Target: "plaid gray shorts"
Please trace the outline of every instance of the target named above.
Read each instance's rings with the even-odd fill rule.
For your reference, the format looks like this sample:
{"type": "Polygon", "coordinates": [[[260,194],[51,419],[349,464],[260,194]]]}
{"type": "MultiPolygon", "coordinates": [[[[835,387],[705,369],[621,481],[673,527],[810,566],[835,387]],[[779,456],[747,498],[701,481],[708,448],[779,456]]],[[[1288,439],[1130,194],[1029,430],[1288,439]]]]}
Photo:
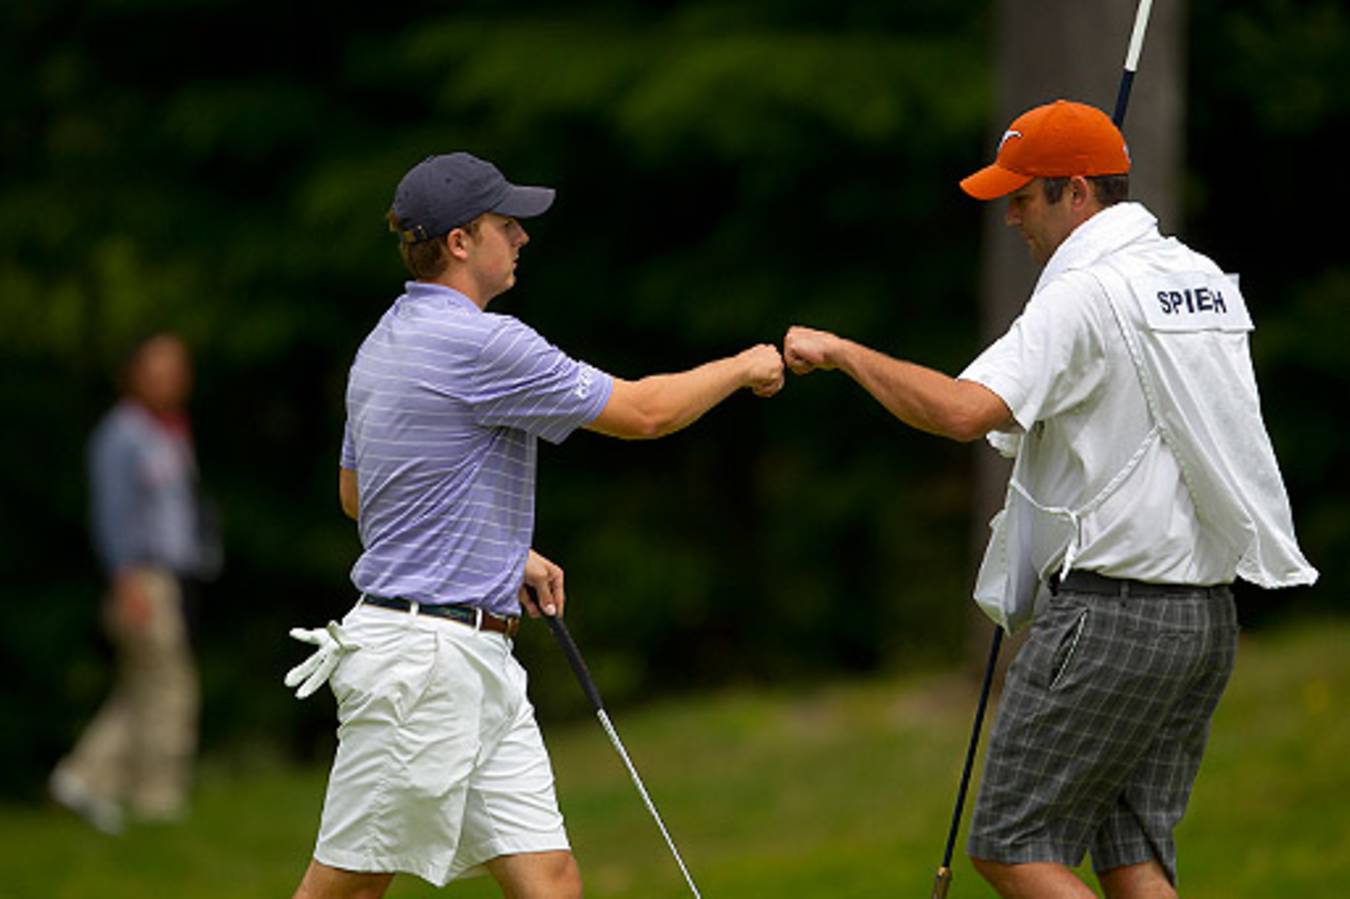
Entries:
{"type": "Polygon", "coordinates": [[[967,845],[970,856],[1002,863],[1055,862],[1076,867],[1089,849],[1096,872],[1156,859],[1176,884],[1176,854],[1173,831],[1184,812],[1203,755],[1212,716],[1230,676],[1235,659],[1238,628],[1231,590],[1178,587],[1160,596],[1105,595],[1105,586],[1123,583],[1098,577],[1088,588],[1076,589],[1073,579],[1037,613],[1028,640],[1010,668],[993,730],[967,845]]]}

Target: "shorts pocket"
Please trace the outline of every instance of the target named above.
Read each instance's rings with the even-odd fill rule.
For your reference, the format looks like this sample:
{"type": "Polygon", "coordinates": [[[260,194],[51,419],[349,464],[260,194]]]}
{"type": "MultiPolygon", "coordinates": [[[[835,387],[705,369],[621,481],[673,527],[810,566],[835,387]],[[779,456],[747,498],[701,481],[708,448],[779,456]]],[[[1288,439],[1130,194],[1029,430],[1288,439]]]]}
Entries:
{"type": "MultiPolygon", "coordinates": [[[[396,640],[384,639],[373,641],[343,658],[332,674],[329,682],[337,702],[339,723],[344,724],[356,716],[386,718],[396,723],[403,720],[411,705],[425,689],[435,665],[436,643],[434,634],[409,628],[402,629],[396,640]]],[[[355,637],[361,643],[361,634],[355,637]]]]}
{"type": "Polygon", "coordinates": [[[1070,620],[1068,627],[1064,629],[1051,659],[1048,683],[1048,690],[1055,690],[1062,686],[1074,660],[1088,621],[1089,609],[1083,608],[1077,611],[1076,617],[1070,620]]]}

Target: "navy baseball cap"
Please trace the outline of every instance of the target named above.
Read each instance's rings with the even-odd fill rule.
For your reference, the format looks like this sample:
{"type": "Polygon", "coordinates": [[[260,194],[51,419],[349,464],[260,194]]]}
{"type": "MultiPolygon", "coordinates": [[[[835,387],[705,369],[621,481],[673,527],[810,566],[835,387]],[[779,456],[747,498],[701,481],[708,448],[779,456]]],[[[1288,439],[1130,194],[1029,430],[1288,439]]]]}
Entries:
{"type": "Polygon", "coordinates": [[[540,215],[550,207],[555,195],[554,189],[534,186],[518,186],[508,182],[495,165],[465,152],[431,156],[411,168],[400,182],[395,192],[390,227],[404,243],[415,243],[445,234],[487,212],[493,212],[516,218],[525,218],[540,215]]]}

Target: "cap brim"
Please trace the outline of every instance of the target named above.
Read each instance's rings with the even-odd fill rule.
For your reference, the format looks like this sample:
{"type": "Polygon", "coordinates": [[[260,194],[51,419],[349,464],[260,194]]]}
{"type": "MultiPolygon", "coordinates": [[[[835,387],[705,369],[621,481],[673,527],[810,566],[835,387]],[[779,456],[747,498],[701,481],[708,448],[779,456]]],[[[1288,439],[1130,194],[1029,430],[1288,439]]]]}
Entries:
{"type": "Polygon", "coordinates": [[[993,200],[1018,190],[1033,180],[1033,176],[1017,173],[1001,167],[996,164],[991,164],[959,182],[960,188],[969,195],[980,200],[993,200]]]}
{"type": "Polygon", "coordinates": [[[510,185],[504,198],[493,207],[491,211],[516,218],[526,218],[540,215],[549,209],[555,197],[555,190],[551,188],[510,185]]]}

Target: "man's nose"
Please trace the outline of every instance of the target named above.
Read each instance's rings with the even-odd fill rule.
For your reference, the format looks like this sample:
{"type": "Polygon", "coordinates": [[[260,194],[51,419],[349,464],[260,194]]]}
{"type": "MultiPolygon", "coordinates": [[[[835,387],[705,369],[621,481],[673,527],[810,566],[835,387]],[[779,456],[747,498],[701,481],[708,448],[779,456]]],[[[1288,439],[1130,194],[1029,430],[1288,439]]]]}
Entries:
{"type": "Polygon", "coordinates": [[[1015,227],[1021,224],[1021,216],[1010,202],[1005,211],[1005,225],[1008,227],[1015,227]]]}
{"type": "Polygon", "coordinates": [[[530,241],[529,235],[523,227],[517,224],[518,235],[516,241],[516,246],[519,247],[523,246],[530,241]]]}

